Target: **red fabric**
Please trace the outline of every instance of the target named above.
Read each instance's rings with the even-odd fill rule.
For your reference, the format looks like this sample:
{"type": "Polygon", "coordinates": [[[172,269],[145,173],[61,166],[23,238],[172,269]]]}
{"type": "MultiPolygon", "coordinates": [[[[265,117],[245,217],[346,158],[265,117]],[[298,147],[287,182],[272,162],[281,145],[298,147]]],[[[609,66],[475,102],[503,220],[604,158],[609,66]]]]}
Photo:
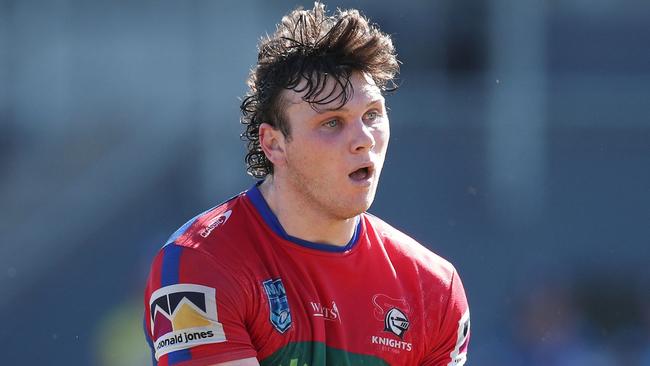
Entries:
{"type": "MultiPolygon", "coordinates": [[[[193,366],[251,357],[263,360],[289,343],[305,341],[322,342],[330,347],[381,358],[391,365],[448,365],[456,348],[459,360],[466,351],[469,335],[458,337],[464,326],[460,322],[468,307],[462,283],[453,266],[409,237],[369,214],[361,215],[361,230],[357,243],[347,252],[329,252],[308,248],[284,239],[270,228],[245,193],[238,197],[202,215],[172,244],[185,248],[181,257],[179,283],[199,284],[216,289],[217,319],[222,325],[227,341],[197,346],[191,350],[193,366]],[[283,281],[292,321],[290,327],[282,334],[271,322],[269,301],[262,282],[278,278],[283,281]],[[395,326],[408,327],[404,332],[395,326]],[[387,316],[390,326],[386,328],[387,316]]],[[[145,314],[149,317],[149,297],[160,285],[156,278],[160,271],[161,260],[155,258],[145,297],[145,314]]],[[[163,355],[159,364],[166,362],[163,355]]],[[[149,337],[152,330],[147,326],[149,337]]]]}

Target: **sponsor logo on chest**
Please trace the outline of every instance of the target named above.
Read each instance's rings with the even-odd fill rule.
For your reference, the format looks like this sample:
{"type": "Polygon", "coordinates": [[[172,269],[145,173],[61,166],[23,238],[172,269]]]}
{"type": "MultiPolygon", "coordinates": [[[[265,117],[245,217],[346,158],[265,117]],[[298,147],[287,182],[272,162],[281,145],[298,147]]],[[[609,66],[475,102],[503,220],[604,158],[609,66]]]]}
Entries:
{"type": "Polygon", "coordinates": [[[328,321],[336,321],[341,323],[341,319],[339,310],[334,300],[329,304],[323,304],[319,302],[310,301],[309,304],[312,312],[312,316],[321,318],[328,321]]]}

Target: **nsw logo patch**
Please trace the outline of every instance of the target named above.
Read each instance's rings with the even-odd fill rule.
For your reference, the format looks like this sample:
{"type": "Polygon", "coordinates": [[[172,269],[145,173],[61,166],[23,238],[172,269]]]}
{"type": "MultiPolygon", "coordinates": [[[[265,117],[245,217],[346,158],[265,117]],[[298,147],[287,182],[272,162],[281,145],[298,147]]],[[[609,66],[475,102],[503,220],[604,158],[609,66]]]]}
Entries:
{"type": "Polygon", "coordinates": [[[292,322],[286,291],[281,279],[270,279],[262,282],[263,286],[269,302],[270,320],[272,324],[280,333],[284,333],[291,326],[292,322]]]}
{"type": "Polygon", "coordinates": [[[162,356],[170,352],[189,348],[197,345],[222,342],[226,341],[225,335],[222,324],[218,322],[214,288],[193,284],[177,284],[164,287],[157,290],[151,295],[149,304],[150,308],[150,322],[154,340],[155,356],[157,360],[162,356]]]}

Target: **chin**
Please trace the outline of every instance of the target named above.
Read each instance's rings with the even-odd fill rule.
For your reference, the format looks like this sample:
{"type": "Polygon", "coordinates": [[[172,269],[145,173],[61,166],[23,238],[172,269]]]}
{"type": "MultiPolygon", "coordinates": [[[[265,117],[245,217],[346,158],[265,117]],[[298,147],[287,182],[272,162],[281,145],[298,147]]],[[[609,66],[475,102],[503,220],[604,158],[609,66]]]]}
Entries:
{"type": "Polygon", "coordinates": [[[346,202],[347,204],[344,208],[343,206],[339,216],[342,219],[349,219],[355,217],[360,214],[367,211],[370,207],[373,201],[373,197],[366,197],[361,200],[351,200],[346,202]]]}

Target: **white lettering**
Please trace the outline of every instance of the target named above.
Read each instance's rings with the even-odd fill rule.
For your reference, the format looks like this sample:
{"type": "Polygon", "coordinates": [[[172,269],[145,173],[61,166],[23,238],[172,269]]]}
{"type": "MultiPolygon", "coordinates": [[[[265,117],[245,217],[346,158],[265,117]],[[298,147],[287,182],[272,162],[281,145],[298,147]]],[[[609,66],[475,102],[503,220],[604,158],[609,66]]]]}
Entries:
{"type": "Polygon", "coordinates": [[[310,302],[313,311],[312,315],[316,317],[322,317],[326,320],[335,321],[341,322],[339,309],[334,301],[332,301],[331,306],[324,306],[320,303],[314,302],[310,302]]]}
{"type": "Polygon", "coordinates": [[[405,350],[411,352],[412,350],[412,343],[384,337],[372,336],[371,339],[371,343],[386,346],[397,349],[405,350]]]}
{"type": "Polygon", "coordinates": [[[210,224],[199,232],[199,233],[202,237],[207,238],[212,231],[219,226],[223,224],[227,221],[230,216],[232,211],[228,209],[224,214],[220,216],[210,224]]]}
{"type": "Polygon", "coordinates": [[[462,316],[458,323],[456,347],[454,349],[450,354],[451,361],[446,366],[461,366],[465,364],[467,357],[466,350],[467,352],[467,342],[469,337],[470,329],[470,317],[469,310],[467,310],[462,316]]]}

